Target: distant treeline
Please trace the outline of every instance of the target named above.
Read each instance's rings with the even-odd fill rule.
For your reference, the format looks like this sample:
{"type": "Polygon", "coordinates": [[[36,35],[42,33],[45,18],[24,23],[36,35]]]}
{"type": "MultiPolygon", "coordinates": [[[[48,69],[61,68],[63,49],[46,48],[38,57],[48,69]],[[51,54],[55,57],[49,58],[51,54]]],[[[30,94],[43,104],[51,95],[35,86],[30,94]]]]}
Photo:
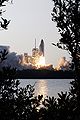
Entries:
{"type": "Polygon", "coordinates": [[[26,70],[19,71],[19,69],[16,73],[15,78],[24,79],[73,79],[75,75],[73,71],[61,71],[47,70],[43,70],[45,69],[40,70],[36,70],[32,69],[34,70],[28,69],[26,70]]]}

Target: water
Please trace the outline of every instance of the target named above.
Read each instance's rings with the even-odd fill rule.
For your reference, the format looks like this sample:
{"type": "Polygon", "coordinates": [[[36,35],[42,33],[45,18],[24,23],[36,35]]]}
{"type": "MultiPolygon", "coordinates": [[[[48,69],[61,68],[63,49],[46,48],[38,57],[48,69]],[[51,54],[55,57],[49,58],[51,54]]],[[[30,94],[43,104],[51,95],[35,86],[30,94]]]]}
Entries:
{"type": "Polygon", "coordinates": [[[49,96],[53,96],[57,97],[58,95],[56,94],[62,92],[60,91],[66,92],[64,91],[69,91],[69,89],[71,85],[70,86],[70,81],[72,81],[72,79],[21,79],[20,82],[20,86],[23,87],[24,87],[28,84],[34,85],[35,83],[35,95],[43,95],[44,97],[49,96]]]}

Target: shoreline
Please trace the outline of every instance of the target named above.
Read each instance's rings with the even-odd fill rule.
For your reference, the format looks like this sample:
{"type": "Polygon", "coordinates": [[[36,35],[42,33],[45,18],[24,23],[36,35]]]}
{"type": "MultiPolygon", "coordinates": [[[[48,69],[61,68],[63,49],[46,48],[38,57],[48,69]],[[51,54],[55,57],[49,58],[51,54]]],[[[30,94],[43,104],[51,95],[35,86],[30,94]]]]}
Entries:
{"type": "Polygon", "coordinates": [[[58,71],[50,70],[46,70],[42,69],[44,70],[25,70],[19,71],[19,69],[16,73],[15,78],[18,79],[74,79],[75,77],[75,75],[73,71],[58,71]]]}

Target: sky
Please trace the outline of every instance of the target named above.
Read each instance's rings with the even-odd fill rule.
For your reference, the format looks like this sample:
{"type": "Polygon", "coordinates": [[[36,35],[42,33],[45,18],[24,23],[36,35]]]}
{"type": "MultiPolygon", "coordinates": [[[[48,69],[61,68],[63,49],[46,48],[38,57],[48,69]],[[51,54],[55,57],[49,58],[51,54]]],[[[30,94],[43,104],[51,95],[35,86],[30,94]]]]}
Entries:
{"type": "Polygon", "coordinates": [[[0,45],[3,45],[10,46],[10,51],[13,52],[13,51],[17,53],[18,54],[29,53],[27,54],[31,55],[32,51],[33,46],[34,48],[35,40],[36,37],[37,46],[38,48],[41,40],[42,39],[43,39],[45,44],[45,55],[46,63],[48,64],[52,64],[55,66],[57,65],[59,58],[63,57],[64,55],[69,61],[69,57],[70,57],[67,51],[64,51],[59,49],[51,44],[52,42],[57,43],[60,37],[60,35],[58,32],[56,25],[51,19],[52,18],[51,14],[53,6],[53,4],[52,0],[13,0],[13,4],[7,4],[7,6],[3,9],[7,11],[6,12],[2,14],[4,18],[9,18],[7,19],[11,20],[11,21],[8,27],[8,30],[1,30],[0,33],[0,45]]]}

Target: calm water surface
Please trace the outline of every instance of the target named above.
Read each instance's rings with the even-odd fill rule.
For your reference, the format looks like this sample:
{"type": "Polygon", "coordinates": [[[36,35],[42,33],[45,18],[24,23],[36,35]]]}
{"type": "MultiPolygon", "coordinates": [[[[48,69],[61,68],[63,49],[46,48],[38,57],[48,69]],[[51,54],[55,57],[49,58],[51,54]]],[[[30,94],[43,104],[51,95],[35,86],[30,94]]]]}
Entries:
{"type": "Polygon", "coordinates": [[[41,93],[44,97],[49,96],[53,96],[57,97],[57,93],[60,93],[61,91],[66,92],[64,91],[69,91],[70,85],[70,81],[72,81],[72,79],[20,79],[20,86],[23,87],[24,87],[28,84],[34,85],[35,83],[35,95],[41,95],[41,93]]]}

